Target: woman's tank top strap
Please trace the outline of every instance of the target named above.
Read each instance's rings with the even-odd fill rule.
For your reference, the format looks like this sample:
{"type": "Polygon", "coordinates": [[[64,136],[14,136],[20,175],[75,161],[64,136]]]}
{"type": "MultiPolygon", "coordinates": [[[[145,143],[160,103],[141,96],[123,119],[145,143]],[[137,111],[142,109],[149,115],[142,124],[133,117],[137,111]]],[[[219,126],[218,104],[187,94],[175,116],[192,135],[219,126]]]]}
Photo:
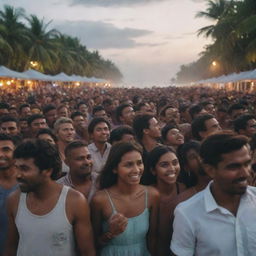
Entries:
{"type": "Polygon", "coordinates": [[[148,208],[148,190],[146,186],[145,189],[145,208],[148,208]]]}
{"type": "Polygon", "coordinates": [[[107,195],[112,208],[113,213],[111,214],[113,214],[117,213],[116,209],[112,200],[108,191],[106,190],[108,189],[104,189],[104,191],[105,191],[107,195]]]}

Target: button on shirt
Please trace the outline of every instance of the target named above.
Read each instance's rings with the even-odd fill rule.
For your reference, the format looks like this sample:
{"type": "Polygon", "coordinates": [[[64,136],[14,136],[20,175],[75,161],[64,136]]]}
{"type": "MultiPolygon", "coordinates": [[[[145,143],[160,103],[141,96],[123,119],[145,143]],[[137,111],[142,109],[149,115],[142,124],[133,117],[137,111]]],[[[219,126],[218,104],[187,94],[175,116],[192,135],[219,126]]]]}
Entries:
{"type": "Polygon", "coordinates": [[[171,249],[176,256],[190,256],[194,255],[199,256],[256,256],[256,188],[248,185],[246,193],[241,197],[239,206],[236,217],[231,212],[217,204],[210,190],[211,181],[206,189],[198,193],[190,199],[178,205],[174,213],[175,217],[173,227],[174,231],[171,243],[171,249]]]}
{"type": "Polygon", "coordinates": [[[109,154],[111,148],[111,144],[107,143],[106,144],[106,148],[102,156],[101,152],[98,149],[94,143],[92,143],[88,145],[88,149],[91,155],[93,161],[92,174],[92,179],[95,181],[99,175],[102,169],[105,164],[109,154]]]}

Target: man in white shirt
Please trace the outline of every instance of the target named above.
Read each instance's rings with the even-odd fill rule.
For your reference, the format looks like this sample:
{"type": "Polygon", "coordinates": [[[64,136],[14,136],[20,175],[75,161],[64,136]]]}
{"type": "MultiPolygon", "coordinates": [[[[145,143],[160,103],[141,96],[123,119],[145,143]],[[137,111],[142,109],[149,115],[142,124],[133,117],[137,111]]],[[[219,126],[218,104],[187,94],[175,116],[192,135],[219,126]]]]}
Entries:
{"type": "Polygon", "coordinates": [[[230,255],[235,256],[251,256],[255,255],[256,249],[256,188],[248,186],[248,180],[251,170],[251,160],[247,138],[230,132],[222,132],[210,136],[203,142],[200,152],[204,165],[204,169],[209,176],[213,179],[209,184],[206,189],[200,192],[188,200],[178,205],[175,211],[175,217],[173,225],[174,231],[171,243],[171,249],[174,255],[181,256],[197,255],[200,256],[211,255],[226,256],[230,255]]]}
{"type": "Polygon", "coordinates": [[[88,131],[89,135],[93,142],[94,143],[92,143],[88,145],[88,149],[91,155],[93,161],[92,174],[92,179],[95,181],[99,175],[108,157],[111,148],[111,144],[107,142],[109,138],[110,134],[110,125],[108,121],[101,117],[97,118],[94,118],[90,123],[88,127],[88,131]]]}

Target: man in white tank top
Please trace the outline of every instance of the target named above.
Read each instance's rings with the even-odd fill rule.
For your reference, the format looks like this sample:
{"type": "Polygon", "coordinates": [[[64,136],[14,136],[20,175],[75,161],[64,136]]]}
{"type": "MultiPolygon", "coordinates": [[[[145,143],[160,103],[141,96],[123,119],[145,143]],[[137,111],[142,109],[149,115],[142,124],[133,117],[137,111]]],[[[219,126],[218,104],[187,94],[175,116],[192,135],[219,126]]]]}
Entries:
{"type": "Polygon", "coordinates": [[[17,171],[17,178],[21,191],[16,191],[8,198],[8,214],[9,220],[8,235],[8,239],[5,256],[15,255],[22,256],[72,256],[78,255],[95,256],[89,209],[87,202],[84,196],[79,192],[55,182],[54,179],[56,179],[61,168],[61,161],[58,152],[54,146],[45,141],[39,140],[27,141],[18,146],[14,152],[15,164],[17,171]]]}

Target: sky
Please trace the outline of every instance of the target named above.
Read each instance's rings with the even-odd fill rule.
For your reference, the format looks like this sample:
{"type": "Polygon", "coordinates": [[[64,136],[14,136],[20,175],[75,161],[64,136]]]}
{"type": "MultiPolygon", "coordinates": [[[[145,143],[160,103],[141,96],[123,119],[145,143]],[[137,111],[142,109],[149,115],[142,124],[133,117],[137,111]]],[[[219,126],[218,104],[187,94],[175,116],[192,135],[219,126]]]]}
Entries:
{"type": "Polygon", "coordinates": [[[124,76],[121,86],[138,86],[142,87],[151,86],[165,86],[170,84],[170,80],[179,70],[180,65],[189,63],[198,59],[198,55],[203,49],[205,45],[210,43],[211,41],[202,37],[197,37],[197,30],[202,27],[211,24],[206,19],[200,18],[195,18],[196,12],[206,10],[206,0],[0,0],[0,9],[6,4],[16,7],[21,7],[25,9],[27,15],[34,14],[47,22],[52,20],[50,26],[59,30],[59,31],[79,38],[82,44],[86,45],[89,50],[98,50],[103,57],[112,61],[116,64],[124,76]]]}

